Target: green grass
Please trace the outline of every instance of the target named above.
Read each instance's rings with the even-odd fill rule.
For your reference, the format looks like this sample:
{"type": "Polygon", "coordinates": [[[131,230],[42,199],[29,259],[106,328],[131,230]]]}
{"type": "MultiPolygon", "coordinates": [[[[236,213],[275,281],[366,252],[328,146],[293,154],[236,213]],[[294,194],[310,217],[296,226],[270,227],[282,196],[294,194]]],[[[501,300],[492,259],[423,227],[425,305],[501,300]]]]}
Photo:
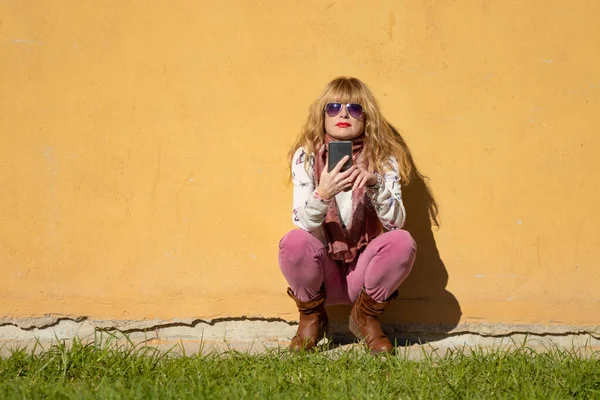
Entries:
{"type": "Polygon", "coordinates": [[[232,351],[220,354],[185,356],[177,352],[165,353],[144,345],[122,344],[114,341],[99,340],[86,344],[76,340],[68,346],[60,342],[43,351],[14,350],[11,356],[0,360],[0,399],[23,398],[31,399],[54,398],[76,399],[85,398],[217,398],[304,398],[317,399],[340,398],[403,398],[418,399],[491,398],[544,399],[589,398],[600,399],[600,353],[587,351],[585,358],[579,352],[556,349],[538,352],[526,346],[505,350],[460,349],[450,350],[442,355],[423,353],[422,360],[414,361],[401,354],[393,357],[374,357],[356,349],[295,355],[280,351],[269,351],[255,356],[232,351]]]}

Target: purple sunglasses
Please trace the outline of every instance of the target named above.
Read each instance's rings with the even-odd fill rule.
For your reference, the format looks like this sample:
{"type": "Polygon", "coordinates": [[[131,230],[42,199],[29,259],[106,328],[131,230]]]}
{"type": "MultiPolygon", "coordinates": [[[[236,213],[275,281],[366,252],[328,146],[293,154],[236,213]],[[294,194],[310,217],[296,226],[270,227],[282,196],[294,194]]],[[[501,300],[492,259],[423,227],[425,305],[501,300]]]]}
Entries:
{"type": "Polygon", "coordinates": [[[347,111],[349,115],[356,119],[361,119],[363,115],[363,108],[360,104],[352,103],[344,104],[337,102],[327,103],[324,110],[328,117],[334,117],[338,115],[341,111],[343,106],[345,106],[347,111]]]}

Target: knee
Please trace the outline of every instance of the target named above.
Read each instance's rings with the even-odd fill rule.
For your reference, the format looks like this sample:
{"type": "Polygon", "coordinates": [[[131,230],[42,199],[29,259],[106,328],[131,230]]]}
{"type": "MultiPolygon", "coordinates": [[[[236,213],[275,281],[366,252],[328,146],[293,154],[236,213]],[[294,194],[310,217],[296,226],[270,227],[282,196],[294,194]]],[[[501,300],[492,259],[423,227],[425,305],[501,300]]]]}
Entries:
{"type": "Polygon", "coordinates": [[[412,251],[416,251],[416,244],[412,236],[408,231],[400,229],[390,231],[385,234],[387,241],[393,246],[399,249],[409,250],[412,251]]]}
{"type": "Polygon", "coordinates": [[[279,249],[281,253],[282,251],[289,252],[296,252],[299,250],[304,250],[308,248],[314,248],[316,245],[318,248],[321,243],[316,237],[309,232],[301,229],[294,229],[283,236],[279,243],[279,249]]]}
{"type": "Polygon", "coordinates": [[[416,245],[411,235],[407,231],[401,230],[393,230],[385,233],[375,240],[380,239],[376,262],[370,267],[366,282],[368,289],[372,289],[377,287],[388,288],[388,292],[383,298],[387,298],[404,280],[411,272],[416,256],[416,245]]]}
{"type": "Polygon", "coordinates": [[[279,254],[280,266],[283,268],[287,266],[306,264],[307,261],[315,258],[324,247],[321,241],[309,232],[300,229],[296,229],[289,232],[283,237],[279,243],[279,254]]]}
{"type": "Polygon", "coordinates": [[[416,256],[417,247],[416,243],[410,233],[405,230],[398,229],[384,233],[385,244],[384,247],[388,249],[388,253],[396,256],[402,264],[407,263],[411,266],[416,256]]]}

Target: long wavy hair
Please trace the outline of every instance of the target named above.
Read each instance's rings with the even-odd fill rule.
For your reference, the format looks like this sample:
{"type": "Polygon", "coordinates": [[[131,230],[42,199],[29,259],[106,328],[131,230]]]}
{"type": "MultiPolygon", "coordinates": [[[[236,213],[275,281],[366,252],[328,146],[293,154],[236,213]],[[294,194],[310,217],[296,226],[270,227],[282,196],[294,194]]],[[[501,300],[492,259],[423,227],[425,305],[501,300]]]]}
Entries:
{"type": "Polygon", "coordinates": [[[365,126],[365,138],[363,148],[364,155],[370,166],[375,172],[383,173],[392,168],[390,161],[390,156],[394,156],[398,164],[401,183],[405,185],[409,183],[411,174],[411,164],[402,142],[391,126],[382,115],[375,97],[367,86],[357,78],[349,77],[337,77],[328,84],[318,98],[312,104],[309,109],[309,115],[294,143],[288,152],[288,162],[291,170],[293,156],[298,147],[303,147],[306,152],[307,160],[317,152],[323,144],[325,136],[324,123],[324,113],[325,105],[330,102],[353,103],[361,104],[364,110],[365,126]]]}

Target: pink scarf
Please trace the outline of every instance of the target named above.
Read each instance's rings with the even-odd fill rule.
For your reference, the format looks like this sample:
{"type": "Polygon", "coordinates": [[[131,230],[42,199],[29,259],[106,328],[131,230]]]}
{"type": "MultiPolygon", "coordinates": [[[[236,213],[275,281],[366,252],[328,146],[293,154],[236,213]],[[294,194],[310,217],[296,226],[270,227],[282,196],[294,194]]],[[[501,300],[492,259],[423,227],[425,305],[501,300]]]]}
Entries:
{"type": "MultiPolygon", "coordinates": [[[[367,244],[381,233],[382,229],[374,207],[366,192],[365,188],[352,190],[352,219],[348,226],[344,226],[339,215],[338,206],[334,196],[329,206],[323,225],[328,244],[328,252],[334,260],[342,261],[346,263],[352,263],[360,252],[367,244]]],[[[319,149],[315,159],[315,174],[317,186],[321,174],[327,165],[327,156],[328,142],[336,140],[326,135],[324,145],[319,149]]],[[[368,163],[362,154],[364,135],[353,140],[353,164],[358,165],[368,170],[368,163]]]]}

